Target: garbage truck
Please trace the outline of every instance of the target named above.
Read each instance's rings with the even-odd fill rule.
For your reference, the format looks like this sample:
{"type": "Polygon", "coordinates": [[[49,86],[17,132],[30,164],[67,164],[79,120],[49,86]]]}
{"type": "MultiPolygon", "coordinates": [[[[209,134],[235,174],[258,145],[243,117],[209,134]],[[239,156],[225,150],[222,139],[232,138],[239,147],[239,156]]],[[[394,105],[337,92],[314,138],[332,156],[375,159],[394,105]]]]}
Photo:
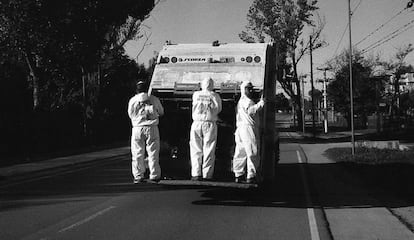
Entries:
{"type": "Polygon", "coordinates": [[[165,113],[159,124],[161,143],[161,150],[160,163],[164,177],[176,179],[189,179],[191,167],[189,149],[189,136],[192,119],[191,115],[192,107],[192,94],[196,91],[201,89],[201,81],[207,77],[214,79],[214,91],[219,94],[222,100],[222,110],[217,121],[218,131],[214,179],[218,181],[232,181],[232,160],[234,152],[235,143],[234,139],[236,110],[237,102],[240,97],[240,84],[246,80],[252,82],[257,101],[262,95],[267,100],[261,113],[260,134],[261,143],[259,148],[261,160],[259,171],[264,182],[274,181],[275,170],[279,157],[279,147],[278,132],[275,126],[275,98],[277,71],[275,46],[271,43],[220,43],[216,41],[212,43],[194,44],[176,44],[166,43],[158,55],[150,83],[149,93],[159,97],[164,107],[165,113]]]}

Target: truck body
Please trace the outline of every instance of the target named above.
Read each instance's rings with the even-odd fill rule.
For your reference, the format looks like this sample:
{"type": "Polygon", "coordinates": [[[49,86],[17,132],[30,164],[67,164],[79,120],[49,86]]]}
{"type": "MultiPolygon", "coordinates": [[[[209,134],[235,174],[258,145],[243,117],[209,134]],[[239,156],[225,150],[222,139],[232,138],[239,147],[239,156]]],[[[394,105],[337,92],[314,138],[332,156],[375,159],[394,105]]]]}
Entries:
{"type": "Polygon", "coordinates": [[[166,44],[160,52],[155,66],[150,85],[150,93],[160,98],[165,110],[165,115],[160,120],[160,129],[162,154],[161,159],[161,165],[165,176],[176,178],[188,178],[190,174],[189,133],[192,121],[191,117],[192,95],[195,91],[199,90],[201,81],[208,76],[214,80],[214,91],[218,93],[222,100],[223,109],[219,115],[218,126],[218,140],[216,154],[215,178],[225,180],[232,178],[231,165],[234,149],[235,113],[237,102],[240,97],[240,84],[247,79],[253,84],[257,100],[262,93],[266,100],[261,120],[261,171],[265,180],[271,180],[274,176],[274,169],[278,159],[278,136],[275,126],[275,109],[274,104],[276,73],[275,54],[273,45],[268,43],[246,43],[222,44],[215,42],[211,44],[166,44]]]}

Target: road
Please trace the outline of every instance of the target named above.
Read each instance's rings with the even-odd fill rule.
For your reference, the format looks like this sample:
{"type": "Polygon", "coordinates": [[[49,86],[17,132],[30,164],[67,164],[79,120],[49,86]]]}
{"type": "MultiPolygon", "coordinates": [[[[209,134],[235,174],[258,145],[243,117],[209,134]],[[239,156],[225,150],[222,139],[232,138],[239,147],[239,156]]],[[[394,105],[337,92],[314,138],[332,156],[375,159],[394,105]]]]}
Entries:
{"type": "MultiPolygon", "coordinates": [[[[297,121],[299,120],[295,119],[296,123],[292,122],[294,121],[293,114],[291,113],[287,113],[284,112],[280,113],[276,113],[276,127],[281,130],[284,129],[288,129],[294,126],[294,124],[298,124],[297,121]]],[[[305,122],[307,127],[313,126],[312,125],[312,118],[311,114],[306,114],[305,118],[306,122],[305,122]]],[[[316,123],[316,124],[320,124],[317,120],[316,123]]]]}
{"type": "Polygon", "coordinates": [[[276,184],[269,189],[255,189],[219,188],[200,186],[170,186],[145,183],[138,185],[132,185],[130,171],[130,160],[125,157],[119,157],[108,163],[68,173],[37,179],[30,179],[0,188],[0,239],[174,239],[299,239],[304,240],[331,239],[324,215],[320,209],[316,208],[304,169],[304,165],[298,163],[305,159],[297,144],[281,144],[281,160],[278,166],[276,184]]]}

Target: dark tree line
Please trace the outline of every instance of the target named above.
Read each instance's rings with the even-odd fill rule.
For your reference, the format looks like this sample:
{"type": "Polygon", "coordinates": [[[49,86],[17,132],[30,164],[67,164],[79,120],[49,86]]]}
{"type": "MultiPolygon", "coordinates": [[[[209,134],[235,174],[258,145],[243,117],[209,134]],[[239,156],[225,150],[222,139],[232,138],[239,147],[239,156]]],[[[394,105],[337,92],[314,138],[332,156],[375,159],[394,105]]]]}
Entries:
{"type": "Polygon", "coordinates": [[[127,41],[141,37],[140,32],[142,21],[148,17],[155,4],[153,0],[130,0],[108,1],[76,0],[63,2],[50,0],[6,0],[0,2],[0,102],[2,111],[0,119],[0,129],[2,136],[0,143],[0,154],[12,155],[17,152],[26,157],[41,153],[89,144],[122,140],[128,135],[129,124],[125,111],[128,98],[134,94],[134,83],[137,78],[149,78],[149,70],[126,57],[123,46],[127,41]]]}

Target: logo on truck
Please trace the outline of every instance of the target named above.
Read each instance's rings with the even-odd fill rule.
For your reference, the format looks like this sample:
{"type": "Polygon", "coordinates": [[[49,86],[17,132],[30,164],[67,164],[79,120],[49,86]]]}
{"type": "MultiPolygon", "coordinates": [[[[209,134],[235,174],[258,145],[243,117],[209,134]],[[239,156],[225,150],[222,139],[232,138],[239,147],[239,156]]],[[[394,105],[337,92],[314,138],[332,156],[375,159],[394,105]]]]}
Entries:
{"type": "Polygon", "coordinates": [[[206,58],[179,58],[178,61],[181,62],[206,62],[206,58]]]}

